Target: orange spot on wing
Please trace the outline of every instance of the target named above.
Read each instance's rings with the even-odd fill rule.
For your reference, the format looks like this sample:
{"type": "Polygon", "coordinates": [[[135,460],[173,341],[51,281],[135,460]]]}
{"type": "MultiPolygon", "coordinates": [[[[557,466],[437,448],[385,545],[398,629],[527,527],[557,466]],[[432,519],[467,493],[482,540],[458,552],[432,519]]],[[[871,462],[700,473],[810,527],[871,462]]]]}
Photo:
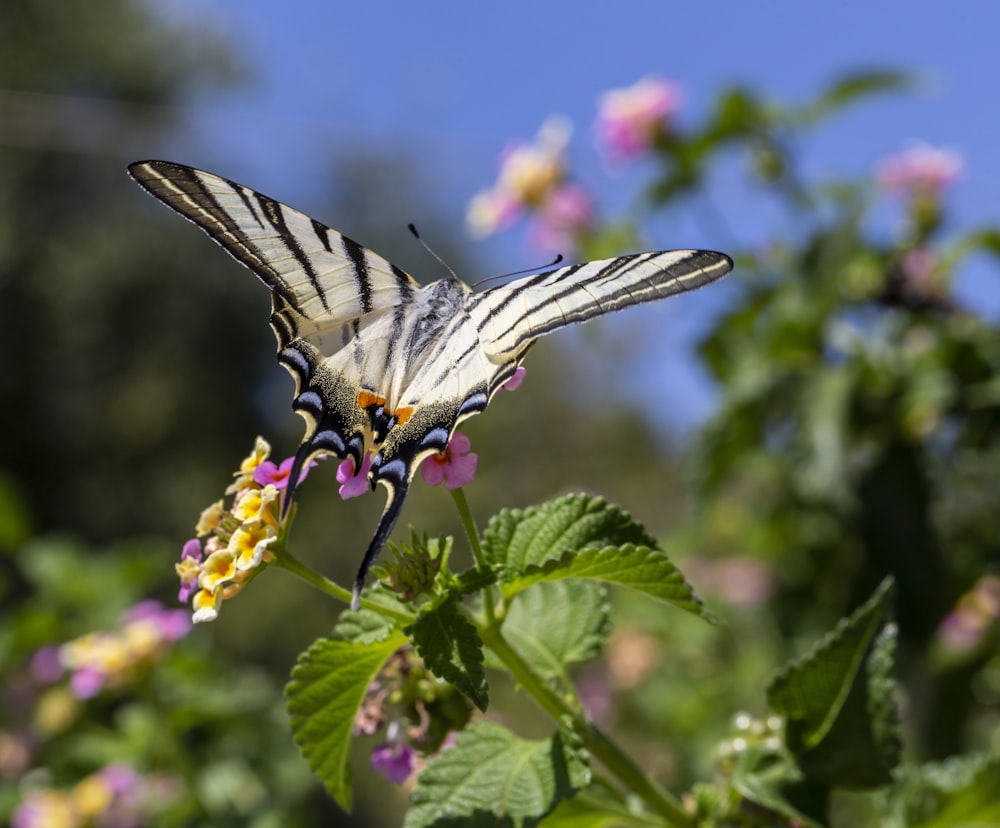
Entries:
{"type": "Polygon", "coordinates": [[[368,391],[360,391],[357,398],[359,407],[364,410],[372,406],[384,405],[385,401],[384,397],[379,396],[368,391]]]}
{"type": "Polygon", "coordinates": [[[404,406],[395,410],[393,413],[397,421],[397,425],[404,425],[411,417],[414,411],[413,406],[404,406]]]}

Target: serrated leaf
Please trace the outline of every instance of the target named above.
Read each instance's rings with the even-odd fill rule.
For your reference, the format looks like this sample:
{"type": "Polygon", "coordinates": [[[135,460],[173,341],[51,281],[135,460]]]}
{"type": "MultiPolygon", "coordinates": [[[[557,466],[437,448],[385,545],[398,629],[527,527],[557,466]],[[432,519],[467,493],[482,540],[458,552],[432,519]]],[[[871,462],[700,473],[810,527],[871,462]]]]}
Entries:
{"type": "MultiPolygon", "coordinates": [[[[599,585],[582,581],[559,581],[550,583],[541,583],[519,594],[512,604],[503,624],[503,635],[543,678],[567,679],[566,668],[568,664],[591,660],[599,653],[610,631],[610,611],[605,592],[599,585]]],[[[502,667],[500,663],[491,661],[491,666],[502,667]]]]}
{"type": "Polygon", "coordinates": [[[807,655],[785,667],[769,684],[768,697],[772,709],[786,718],[786,744],[804,775],[805,785],[812,788],[817,781],[830,786],[858,788],[874,787],[889,782],[891,768],[898,759],[898,737],[892,700],[891,646],[894,630],[887,620],[892,582],[887,578],[869,601],[848,618],[844,620],[807,655]]]}
{"type": "Polygon", "coordinates": [[[561,733],[545,740],[523,740],[502,726],[482,721],[466,729],[453,746],[429,761],[427,768],[419,777],[404,824],[404,828],[460,828],[482,826],[534,826],[562,800],[572,795],[590,781],[586,755],[561,733]]]}
{"type": "Polygon", "coordinates": [[[631,544],[655,547],[657,542],[626,512],[602,499],[582,494],[573,494],[524,510],[503,510],[490,521],[483,535],[483,551],[489,561],[504,566],[513,573],[523,572],[529,565],[539,566],[568,552],[577,552],[584,549],[631,544]]]}
{"type": "Polygon", "coordinates": [[[359,644],[371,644],[386,640],[393,630],[393,624],[391,620],[373,611],[363,609],[356,611],[347,610],[341,614],[331,636],[335,639],[359,644]]]}
{"type": "Polygon", "coordinates": [[[488,692],[483,657],[483,645],[474,626],[460,611],[456,601],[450,599],[435,607],[429,608],[421,613],[415,622],[405,630],[412,640],[426,666],[436,675],[452,684],[470,699],[483,712],[488,707],[488,692]]]}
{"type": "Polygon", "coordinates": [[[497,583],[497,572],[491,567],[475,567],[464,571],[456,576],[456,583],[453,591],[460,596],[480,591],[497,583]]]}
{"type": "Polygon", "coordinates": [[[530,585],[543,581],[553,581],[572,578],[591,580],[630,588],[715,622],[715,618],[702,605],[680,571],[662,552],[644,546],[624,545],[599,549],[586,549],[575,555],[568,554],[557,560],[550,561],[540,567],[531,566],[520,576],[502,586],[504,597],[513,596],[530,585]]]}
{"type": "Polygon", "coordinates": [[[402,633],[394,632],[380,642],[364,645],[345,640],[319,639],[299,658],[285,692],[293,737],[311,768],[340,806],[349,813],[352,805],[351,771],[348,759],[353,723],[369,686],[385,662],[406,640],[402,633]]]}
{"type": "Polygon", "coordinates": [[[891,813],[891,824],[915,828],[981,828],[1000,824],[1000,752],[974,754],[906,769],[888,795],[888,809],[891,813]]]}

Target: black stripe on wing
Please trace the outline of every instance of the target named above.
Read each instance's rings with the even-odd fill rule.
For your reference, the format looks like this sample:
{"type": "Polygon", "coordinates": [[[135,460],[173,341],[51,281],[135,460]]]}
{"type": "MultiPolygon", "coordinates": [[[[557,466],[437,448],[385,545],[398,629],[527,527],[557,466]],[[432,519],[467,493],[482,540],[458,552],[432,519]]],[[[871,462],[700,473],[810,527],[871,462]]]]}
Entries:
{"type": "Polygon", "coordinates": [[[707,251],[666,251],[659,253],[648,253],[563,268],[475,295],[470,301],[469,312],[475,319],[485,346],[494,354],[514,353],[536,338],[565,326],[638,304],[652,301],[695,289],[724,276],[732,267],[732,261],[723,254],[707,251]],[[490,332],[490,326],[500,322],[518,298],[530,304],[500,332],[490,332]],[[587,275],[580,274],[599,265],[598,271],[587,275]],[[663,267],[657,268],[659,259],[666,260],[663,267]]]}
{"type": "MultiPolygon", "coordinates": [[[[273,291],[294,307],[297,300],[291,290],[284,284],[280,273],[241,227],[237,219],[223,207],[202,180],[203,173],[192,168],[163,161],[147,161],[131,164],[128,169],[134,180],[152,195],[186,219],[198,226],[238,261],[252,271],[273,291]]],[[[215,180],[228,186],[243,204],[249,217],[263,230],[265,225],[250,196],[258,194],[224,178],[212,176],[215,180]]]]}
{"type": "MultiPolygon", "coordinates": [[[[319,279],[319,276],[310,258],[303,249],[301,243],[289,229],[283,212],[285,208],[281,203],[259,193],[255,193],[256,200],[261,207],[268,222],[308,279],[315,294],[320,300],[324,310],[328,313],[330,309],[325,290],[319,279]]],[[[311,220],[314,231],[318,222],[311,220]]],[[[249,239],[244,239],[243,243],[250,245],[249,239]]],[[[330,247],[324,239],[324,247],[330,247]]],[[[268,283],[270,287],[274,288],[273,283],[268,283]]],[[[370,284],[367,288],[370,294],[370,284]]]]}

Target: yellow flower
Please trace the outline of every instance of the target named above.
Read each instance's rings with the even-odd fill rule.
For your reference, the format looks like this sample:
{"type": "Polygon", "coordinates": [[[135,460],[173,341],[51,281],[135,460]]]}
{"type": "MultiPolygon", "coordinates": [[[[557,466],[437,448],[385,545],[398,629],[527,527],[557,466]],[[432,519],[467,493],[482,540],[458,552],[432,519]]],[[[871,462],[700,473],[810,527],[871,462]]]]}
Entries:
{"type": "Polygon", "coordinates": [[[232,494],[251,485],[256,468],[269,456],[271,449],[270,444],[258,435],[253,452],[241,461],[240,470],[234,474],[235,480],[226,490],[225,494],[232,494]]]}
{"type": "Polygon", "coordinates": [[[235,560],[235,567],[239,570],[246,570],[256,567],[261,563],[268,545],[276,541],[277,535],[275,527],[260,520],[246,521],[241,527],[234,532],[227,547],[227,551],[235,560]]]}
{"type": "Polygon", "coordinates": [[[221,590],[214,594],[204,589],[200,589],[194,596],[192,600],[192,606],[194,610],[192,617],[192,622],[197,623],[212,621],[218,617],[218,611],[223,599],[221,590]]]}
{"type": "Polygon", "coordinates": [[[214,595],[218,590],[220,586],[233,579],[236,573],[235,556],[227,549],[221,549],[208,556],[203,564],[199,582],[201,588],[214,595]]]}
{"type": "Polygon", "coordinates": [[[223,513],[223,500],[221,499],[203,510],[195,527],[196,536],[201,537],[209,534],[215,531],[219,526],[220,520],[223,513]]]}
{"type": "Polygon", "coordinates": [[[268,484],[262,489],[244,489],[242,494],[238,496],[233,508],[233,515],[242,522],[257,520],[269,520],[275,523],[274,509],[268,509],[273,504],[277,504],[280,492],[273,484],[268,484]]]}

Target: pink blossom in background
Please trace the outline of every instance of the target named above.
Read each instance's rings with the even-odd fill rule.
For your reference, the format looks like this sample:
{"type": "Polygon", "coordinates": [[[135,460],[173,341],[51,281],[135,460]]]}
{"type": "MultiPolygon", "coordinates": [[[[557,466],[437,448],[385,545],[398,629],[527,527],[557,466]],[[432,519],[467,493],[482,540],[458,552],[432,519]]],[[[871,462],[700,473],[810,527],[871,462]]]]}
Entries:
{"type": "Polygon", "coordinates": [[[667,130],[670,122],[680,108],[682,97],[680,87],[676,84],[661,78],[647,77],[630,87],[605,92],[600,99],[595,127],[599,144],[609,157],[618,161],[631,161],[646,153],[652,146],[656,137],[667,130]]]}
{"type": "Polygon", "coordinates": [[[580,236],[585,233],[592,227],[594,220],[593,200],[587,190],[579,185],[570,183],[561,185],[552,191],[539,207],[532,234],[532,243],[543,252],[564,253],[576,250],[580,236]]]}
{"type": "Polygon", "coordinates": [[[57,646],[49,645],[41,648],[33,654],[30,664],[30,671],[33,678],[41,684],[51,684],[60,679],[64,674],[64,669],[59,656],[59,650],[57,646]]]}
{"type": "Polygon", "coordinates": [[[908,196],[919,195],[939,196],[956,182],[964,165],[962,156],[953,151],[924,144],[918,144],[902,152],[882,158],[876,163],[876,172],[879,183],[887,191],[908,196]]]}
{"type": "Polygon", "coordinates": [[[938,629],[938,638],[945,648],[954,652],[964,652],[977,646],[986,634],[1000,619],[1000,576],[988,575],[981,578],[974,587],[960,598],[955,607],[942,621],[938,629]]]}
{"type": "Polygon", "coordinates": [[[478,455],[470,451],[471,442],[467,436],[460,432],[455,431],[445,451],[431,456],[421,466],[422,479],[429,485],[436,486],[444,482],[445,488],[449,490],[459,488],[469,483],[474,479],[478,465],[478,455]]]}
{"type": "Polygon", "coordinates": [[[336,474],[336,479],[342,484],[338,490],[341,498],[345,500],[365,494],[369,489],[368,476],[371,466],[371,454],[367,452],[359,470],[355,470],[353,458],[349,457],[339,464],[336,474]]]}

